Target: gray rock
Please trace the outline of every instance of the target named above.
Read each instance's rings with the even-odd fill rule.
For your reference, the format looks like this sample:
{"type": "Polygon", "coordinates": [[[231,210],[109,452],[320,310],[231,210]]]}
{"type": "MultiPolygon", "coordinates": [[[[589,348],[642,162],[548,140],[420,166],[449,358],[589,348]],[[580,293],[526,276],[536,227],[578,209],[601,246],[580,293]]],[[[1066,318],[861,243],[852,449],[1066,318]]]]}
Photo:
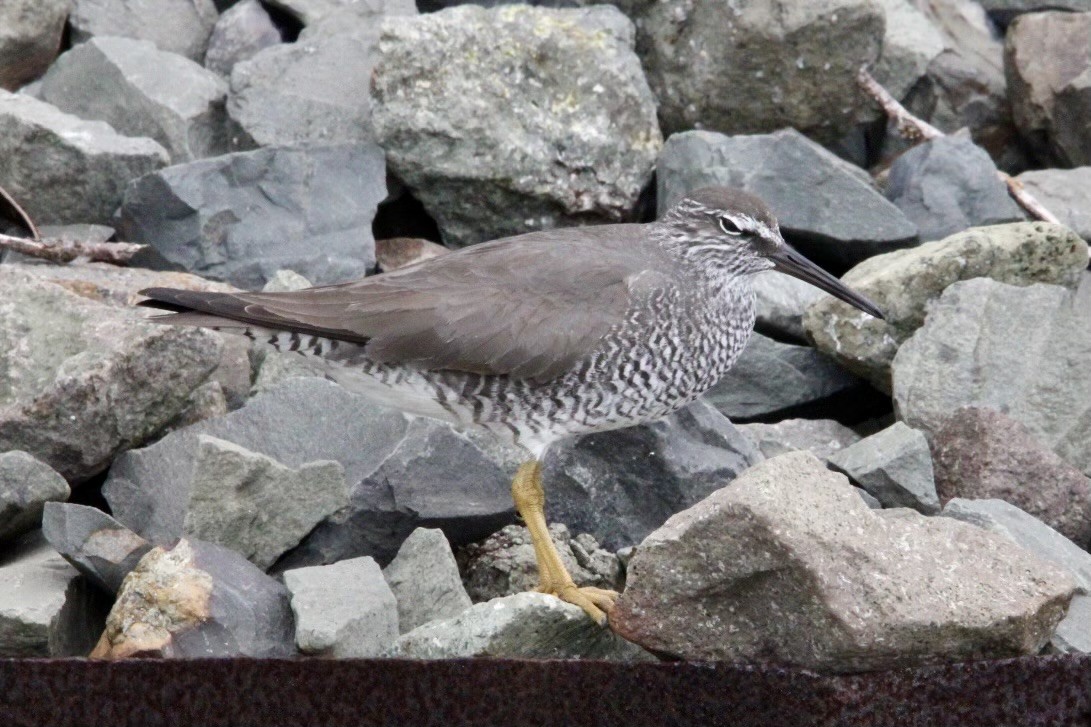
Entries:
{"type": "Polygon", "coordinates": [[[6,540],[38,527],[41,521],[43,508],[46,502],[67,500],[70,490],[66,481],[55,471],[26,452],[18,451],[0,452],[0,541],[6,540]]]}
{"type": "Polygon", "coordinates": [[[312,287],[311,282],[295,271],[288,269],[283,269],[277,271],[263,287],[261,292],[285,292],[301,290],[312,287]]]}
{"type": "Polygon", "coordinates": [[[944,51],[947,45],[943,36],[927,16],[911,0],[878,0],[885,17],[885,31],[880,56],[871,73],[897,99],[902,99],[926,73],[931,62],[944,51]]]}
{"type": "Polygon", "coordinates": [[[895,424],[831,455],[829,462],[833,469],[844,473],[887,508],[907,507],[926,515],[936,514],[940,509],[929,446],[923,433],[896,421],[895,424]]]}
{"type": "Polygon", "coordinates": [[[62,34],[71,4],[70,0],[8,0],[0,6],[0,88],[12,91],[37,78],[47,69],[56,56],[62,40],[62,34]]]}
{"type": "Polygon", "coordinates": [[[780,343],[759,334],[753,334],[745,349],[729,372],[705,394],[704,399],[732,420],[750,420],[763,417],[784,416],[795,410],[818,404],[835,396],[845,394],[864,385],[857,377],[849,373],[824,354],[810,347],[780,343]]]}
{"type": "MultiPolygon", "coordinates": [[[[107,225],[89,224],[73,224],[69,225],[42,225],[38,227],[42,238],[51,238],[66,241],[97,242],[105,242],[111,240],[115,234],[115,229],[107,225]]],[[[119,266],[109,266],[115,270],[119,266]]]]}
{"type": "Polygon", "coordinates": [[[1057,627],[1049,644],[1049,650],[1054,653],[1091,653],[1091,596],[1077,595],[1073,599],[1069,606],[1067,614],[1057,627]]]}
{"type": "Polygon", "coordinates": [[[861,437],[854,431],[836,421],[827,419],[787,419],[773,424],[761,423],[738,424],[737,429],[757,447],[765,458],[769,458],[792,451],[804,450],[809,451],[820,459],[827,459],[835,453],[859,441],[861,437]]]}
{"type": "Polygon", "coordinates": [[[203,63],[207,69],[224,77],[229,77],[234,66],[268,47],[280,44],[282,40],[280,32],[261,3],[256,0],[243,0],[224,12],[218,20],[211,34],[203,63]]]}
{"type": "Polygon", "coordinates": [[[221,360],[220,342],[211,332],[162,326],[143,321],[134,313],[91,301],[5,265],[0,267],[0,451],[23,450],[44,462],[72,482],[82,481],[106,469],[119,451],[145,443],[184,408],[191,392],[203,383],[221,360]]]}
{"type": "Polygon", "coordinates": [[[666,143],[657,168],[658,198],[660,213],[694,189],[715,185],[737,187],[762,197],[776,213],[786,239],[818,262],[847,266],[878,253],[913,244],[917,239],[917,228],[876,189],[865,172],[840,159],[791,128],[770,134],[729,137],[718,133],[698,131],[675,134],[666,143]]]}
{"type": "Polygon", "coordinates": [[[417,528],[403,543],[397,555],[382,572],[397,601],[398,625],[400,633],[405,633],[427,622],[456,616],[472,604],[460,577],[459,569],[447,540],[440,529],[417,528]]]}
{"type": "Polygon", "coordinates": [[[342,145],[268,149],[238,153],[170,167],[134,181],[126,191],[117,226],[125,240],[150,244],[161,259],[152,263],[180,268],[245,288],[258,289],[279,270],[289,268],[317,283],[338,282],[363,275],[375,262],[371,226],[378,204],[386,195],[383,151],[370,144],[342,145]]]}
{"type": "Polygon", "coordinates": [[[400,637],[388,651],[387,656],[429,659],[482,657],[518,659],[600,659],[629,662],[655,660],[639,648],[594,623],[581,609],[549,595],[537,593],[520,593],[473,606],[454,618],[426,624],[400,637]]]}
{"type": "Polygon", "coordinates": [[[1000,24],[1007,25],[1016,17],[1025,13],[1038,13],[1057,10],[1076,12],[1091,12],[1091,0],[978,0],[982,7],[1000,24]]]}
{"type": "Polygon", "coordinates": [[[927,309],[944,290],[957,281],[983,276],[1019,286],[1039,282],[1076,287],[1087,261],[1086,244],[1066,228],[1045,223],[1027,222],[968,230],[945,239],[869,259],[848,272],[842,282],[872,299],[885,314],[885,321],[875,319],[827,295],[812,305],[804,316],[804,326],[816,347],[882,390],[890,391],[890,365],[899,347],[924,323],[927,309]]]}
{"type": "Polygon", "coordinates": [[[292,609],[296,619],[296,644],[303,653],[342,658],[362,658],[378,656],[394,642],[399,633],[399,611],[398,604],[379,567],[371,557],[360,557],[328,565],[289,570],[284,573],[284,581],[291,594],[292,609]]]}
{"type": "Polygon", "coordinates": [[[1091,239],[1091,166],[1072,169],[1048,169],[1028,171],[1015,177],[1044,207],[1057,216],[1060,222],[1071,229],[1086,241],[1091,239]]]}
{"type": "Polygon", "coordinates": [[[120,36],[151,41],[162,50],[181,55],[199,63],[204,56],[209,38],[218,16],[214,3],[210,0],[76,0],[69,19],[74,43],[83,42],[94,36],[120,36]]]}
{"type": "Polygon", "coordinates": [[[107,223],[120,202],[125,185],[132,179],[165,166],[169,158],[166,150],[151,139],[120,136],[104,122],[81,120],[37,99],[0,90],[0,183],[38,224],[62,224],[80,222],[107,223]],[[25,159],[34,159],[34,164],[24,164],[25,159]]]}
{"type": "Polygon", "coordinates": [[[653,99],[632,46],[633,25],[614,8],[546,9],[517,5],[488,9],[467,5],[413,18],[394,18],[385,23],[372,87],[376,135],[387,154],[391,170],[406,183],[436,221],[446,243],[458,246],[539,229],[629,218],[651,174],[662,142],[653,99]]]}
{"type": "Polygon", "coordinates": [[[105,121],[120,133],[135,137],[150,137],[165,147],[175,163],[226,153],[233,149],[228,133],[225,105],[227,86],[215,73],[184,57],[158,49],[151,42],[119,37],[101,37],[78,45],[60,56],[43,79],[40,98],[63,111],[84,119],[105,121]]]}
{"type": "Polygon", "coordinates": [[[294,654],[292,613],[287,589],[235,552],[212,544],[181,539],[170,549],[156,547],[146,553],[124,580],[106,622],[106,627],[91,656],[95,658],[120,659],[139,655],[175,658],[239,657],[282,657],[294,654]]]}
{"type": "Polygon", "coordinates": [[[329,16],[348,10],[364,18],[371,19],[395,15],[415,15],[417,10],[412,0],[268,0],[270,5],[285,11],[307,26],[313,25],[329,16]]]}
{"type": "Polygon", "coordinates": [[[88,506],[71,503],[48,503],[45,508],[42,521],[42,531],[45,538],[54,549],[93,584],[109,593],[117,593],[125,577],[153,546],[101,510],[88,506]]]}
{"type": "Polygon", "coordinates": [[[683,0],[662,2],[638,2],[634,17],[640,30],[638,49],[650,83],[659,100],[661,124],[667,133],[696,128],[717,129],[729,134],[767,132],[791,126],[815,138],[832,141],[849,129],[865,103],[854,81],[859,67],[875,65],[885,33],[882,6],[871,0],[814,0],[804,3],[787,0],[761,0],[757,2],[692,4],[683,0]]]}
{"type": "Polygon", "coordinates": [[[549,522],[564,522],[572,532],[592,534],[609,551],[638,543],[669,516],[697,502],[762,458],[760,453],[722,414],[705,401],[699,401],[658,421],[624,429],[563,440],[553,445],[546,454],[543,482],[547,495],[546,509],[549,522]]]}
{"type": "Polygon", "coordinates": [[[207,419],[225,415],[230,409],[223,387],[219,381],[210,379],[192,392],[187,399],[183,409],[164,428],[164,433],[187,427],[207,419]]]}
{"type": "Polygon", "coordinates": [[[997,176],[997,168],[986,152],[966,135],[958,134],[922,142],[899,157],[890,168],[886,193],[888,197],[919,229],[921,239],[927,241],[938,240],[972,227],[1024,220],[1025,215],[1009,194],[1005,185],[997,176]]]}
{"type": "Polygon", "coordinates": [[[762,660],[831,672],[860,671],[956,660],[1034,654],[1048,641],[1073,593],[1074,581],[1063,569],[1033,556],[1003,537],[947,518],[926,518],[910,510],[870,511],[842,475],[828,471],[811,453],[799,452],[768,459],[694,507],[675,516],[640,545],[629,564],[627,589],[609,616],[614,631],[650,649],[691,659],[762,660]]]}
{"type": "Polygon", "coordinates": [[[1091,378],[1073,374],[1078,363],[1091,355],[1091,328],[1087,328],[1086,312],[1091,304],[1091,285],[1082,287],[1076,297],[1058,286],[1036,285],[1020,289],[983,278],[952,284],[931,308],[925,325],[900,349],[893,362],[893,393],[896,414],[906,423],[933,436],[951,413],[963,406],[982,406],[997,409],[1024,425],[1031,434],[1085,474],[1091,473],[1091,378]]]}
{"type": "Polygon", "coordinates": [[[802,317],[807,307],[823,295],[821,291],[812,285],[794,277],[771,270],[753,276],[752,285],[755,296],[758,330],[764,334],[797,339],[802,342],[806,340],[802,322],[802,317]]]}
{"type": "MultiPolygon", "coordinates": [[[[481,543],[468,545],[462,551],[467,592],[475,603],[536,589],[540,581],[535,551],[526,528],[520,525],[508,525],[481,543]]],[[[617,556],[601,548],[593,537],[585,533],[573,538],[564,524],[554,523],[549,526],[550,535],[567,570],[579,586],[590,586],[619,591],[624,587],[622,570],[617,556]]]]}

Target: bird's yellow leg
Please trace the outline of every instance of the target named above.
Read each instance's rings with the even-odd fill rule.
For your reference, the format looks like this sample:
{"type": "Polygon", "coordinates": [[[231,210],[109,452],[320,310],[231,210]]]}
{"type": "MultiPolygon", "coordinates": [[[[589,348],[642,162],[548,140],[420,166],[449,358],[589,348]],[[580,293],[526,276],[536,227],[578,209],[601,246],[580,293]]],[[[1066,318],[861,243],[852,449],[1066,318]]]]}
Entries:
{"type": "Polygon", "coordinates": [[[545,497],[541,482],[541,463],[535,459],[519,466],[512,484],[512,493],[516,508],[528,528],[535,551],[539,572],[540,585],[538,591],[554,595],[564,601],[582,607],[599,625],[604,625],[618,595],[615,591],[590,587],[577,587],[564,565],[548,531],[544,511],[545,497]]]}

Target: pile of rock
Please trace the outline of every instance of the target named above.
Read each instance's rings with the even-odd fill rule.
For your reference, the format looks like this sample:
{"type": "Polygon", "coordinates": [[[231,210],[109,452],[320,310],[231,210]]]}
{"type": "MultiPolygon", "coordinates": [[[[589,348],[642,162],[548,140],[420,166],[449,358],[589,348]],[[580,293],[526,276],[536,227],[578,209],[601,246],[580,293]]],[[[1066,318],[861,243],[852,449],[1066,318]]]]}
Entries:
{"type": "Polygon", "coordinates": [[[452,0],[145,0],[11,0],[0,4],[0,183],[52,237],[147,244],[127,269],[80,262],[54,267],[4,253],[0,280],[0,656],[68,655],[512,657],[766,661],[836,672],[1091,648],[1091,383],[1079,373],[1091,357],[1090,166],[1091,5],[1027,0],[829,0],[552,2],[484,7],[452,0]],[[482,434],[403,414],[341,389],[304,361],[216,332],[154,326],[132,307],[142,287],[290,290],[385,271],[487,240],[540,229],[649,219],[692,190],[712,184],[740,187],[770,202],[789,241],[877,303],[887,317],[879,321],[775,271],[754,278],[759,327],[733,371],[702,399],[656,423],[562,441],[545,456],[550,532],[578,583],[624,591],[605,631],[574,607],[536,592],[535,552],[512,510],[509,479],[524,455],[482,434]],[[950,134],[908,149],[855,85],[862,64],[909,109],[950,134]],[[996,171],[1012,172],[1063,224],[1033,221],[1009,196],[996,171]]]}

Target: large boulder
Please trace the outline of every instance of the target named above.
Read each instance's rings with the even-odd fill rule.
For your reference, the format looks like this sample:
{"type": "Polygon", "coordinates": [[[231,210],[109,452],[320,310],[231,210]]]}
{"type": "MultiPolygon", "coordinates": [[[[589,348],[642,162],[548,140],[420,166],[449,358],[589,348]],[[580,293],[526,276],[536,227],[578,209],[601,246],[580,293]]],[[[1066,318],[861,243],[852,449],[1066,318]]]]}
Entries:
{"type": "Polygon", "coordinates": [[[0,88],[12,91],[40,76],[47,69],[58,53],[66,20],[71,6],[71,0],[8,0],[0,6],[0,88]]]}
{"type": "Polygon", "coordinates": [[[151,41],[162,50],[182,55],[198,63],[204,58],[209,38],[218,16],[214,0],[76,0],[69,20],[74,42],[82,42],[96,36],[120,36],[151,41]]]}
{"type": "Polygon", "coordinates": [[[1091,241],[1091,165],[1072,169],[1047,169],[1026,171],[1016,177],[1017,181],[1047,209],[1055,215],[1061,223],[1075,232],[1086,241],[1091,241]]]}
{"type": "Polygon", "coordinates": [[[43,509],[47,501],[66,501],[71,491],[66,481],[55,471],[26,452],[15,450],[0,453],[0,542],[38,527],[41,522],[43,509]]]}
{"type": "Polygon", "coordinates": [[[153,545],[124,526],[103,511],[93,507],[72,503],[48,503],[45,508],[42,519],[42,532],[50,546],[92,583],[107,593],[116,594],[124,579],[153,545]]]}

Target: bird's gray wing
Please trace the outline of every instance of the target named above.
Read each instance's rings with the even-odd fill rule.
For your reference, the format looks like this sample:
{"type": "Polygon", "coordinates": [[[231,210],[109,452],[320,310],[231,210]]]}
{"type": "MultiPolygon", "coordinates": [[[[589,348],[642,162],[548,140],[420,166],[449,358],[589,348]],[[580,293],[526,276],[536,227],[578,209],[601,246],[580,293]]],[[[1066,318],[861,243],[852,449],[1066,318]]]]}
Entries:
{"type": "Polygon", "coordinates": [[[447,369],[541,381],[556,377],[593,352],[611,329],[622,323],[633,301],[662,262],[653,252],[634,249],[636,226],[616,225],[598,228],[582,228],[576,239],[564,230],[540,232],[471,247],[397,271],[348,283],[283,293],[209,293],[150,288],[145,294],[174,310],[187,311],[172,322],[210,325],[217,317],[275,329],[295,331],[365,344],[368,357],[381,362],[410,364],[427,369],[447,369]]]}

